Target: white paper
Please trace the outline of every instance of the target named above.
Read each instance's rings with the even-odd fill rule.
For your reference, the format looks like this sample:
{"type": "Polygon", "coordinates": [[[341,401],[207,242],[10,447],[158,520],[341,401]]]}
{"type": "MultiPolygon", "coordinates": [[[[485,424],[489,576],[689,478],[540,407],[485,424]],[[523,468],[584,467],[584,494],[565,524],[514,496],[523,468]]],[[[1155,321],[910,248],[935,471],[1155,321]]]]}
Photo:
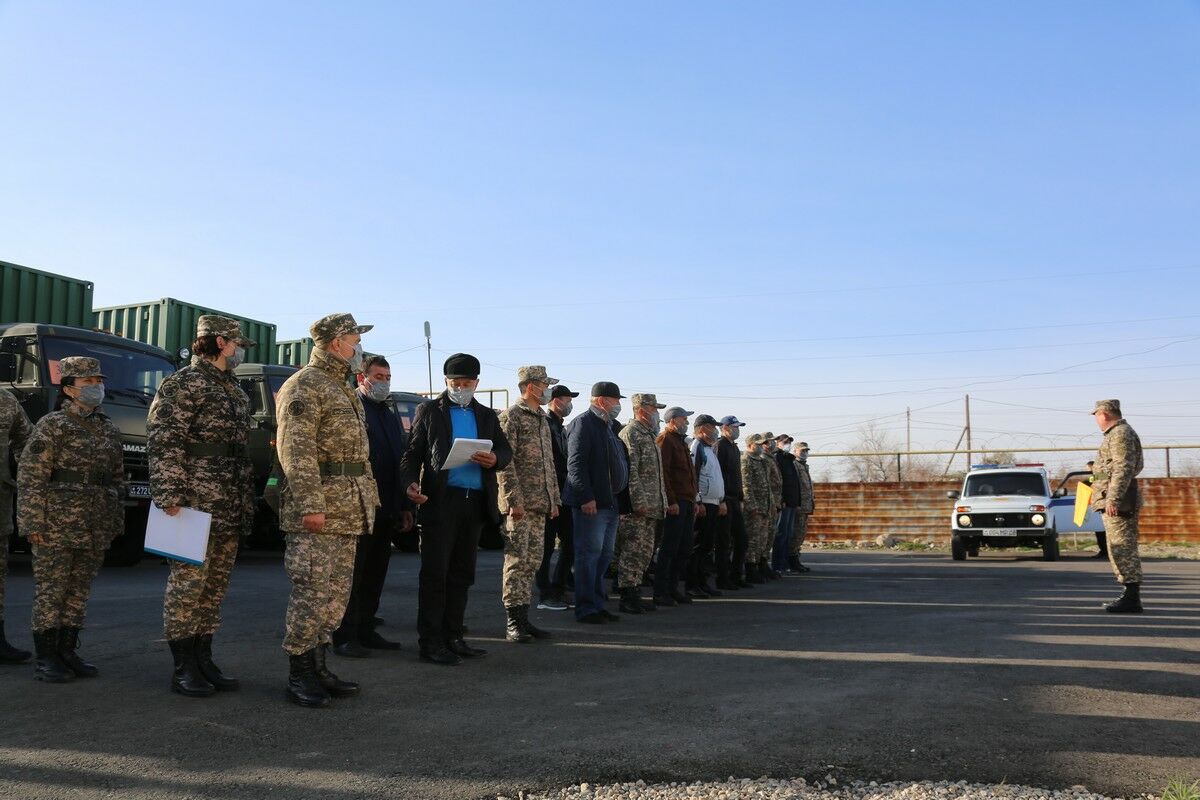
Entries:
{"type": "Polygon", "coordinates": [[[442,470],[448,470],[467,464],[474,454],[480,452],[491,452],[493,444],[491,440],[458,438],[453,441],[450,452],[442,466],[442,470]]]}
{"type": "Polygon", "coordinates": [[[145,536],[144,551],[195,565],[203,564],[206,556],[212,517],[209,513],[185,507],[174,517],[168,515],[156,505],[151,502],[145,536]]]}

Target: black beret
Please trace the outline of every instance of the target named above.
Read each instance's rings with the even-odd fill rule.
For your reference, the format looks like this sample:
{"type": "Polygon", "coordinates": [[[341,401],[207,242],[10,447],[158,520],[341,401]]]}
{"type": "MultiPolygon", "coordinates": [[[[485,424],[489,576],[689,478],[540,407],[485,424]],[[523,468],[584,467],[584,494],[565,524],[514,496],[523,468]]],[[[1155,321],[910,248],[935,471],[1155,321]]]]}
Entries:
{"type": "Polygon", "coordinates": [[[474,356],[463,353],[456,353],[446,359],[443,370],[446,378],[464,378],[477,379],[481,370],[479,360],[474,356]]]}

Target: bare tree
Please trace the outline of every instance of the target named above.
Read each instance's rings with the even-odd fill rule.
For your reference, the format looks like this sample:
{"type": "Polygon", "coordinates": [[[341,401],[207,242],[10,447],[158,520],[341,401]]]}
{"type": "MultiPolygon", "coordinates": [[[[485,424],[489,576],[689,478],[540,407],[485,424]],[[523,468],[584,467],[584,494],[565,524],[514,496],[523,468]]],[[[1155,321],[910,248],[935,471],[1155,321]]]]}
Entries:
{"type": "Polygon", "coordinates": [[[850,480],[858,482],[881,482],[898,480],[895,455],[889,455],[899,449],[898,445],[891,440],[887,433],[876,426],[874,422],[869,422],[858,428],[858,441],[848,450],[856,454],[847,458],[847,475],[850,480]]]}
{"type": "Polygon", "coordinates": [[[984,454],[981,463],[986,464],[1013,464],[1016,460],[1015,454],[1012,451],[999,450],[984,454]]]}

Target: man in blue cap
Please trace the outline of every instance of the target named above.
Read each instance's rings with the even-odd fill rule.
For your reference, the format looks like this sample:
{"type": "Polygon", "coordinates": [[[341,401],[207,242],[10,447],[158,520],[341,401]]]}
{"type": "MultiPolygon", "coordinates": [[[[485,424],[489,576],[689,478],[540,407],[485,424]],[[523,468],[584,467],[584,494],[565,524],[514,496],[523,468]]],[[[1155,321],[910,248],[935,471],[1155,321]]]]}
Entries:
{"type": "Polygon", "coordinates": [[[743,578],[743,570],[748,548],[748,538],[743,513],[744,492],[741,468],[741,451],[736,443],[740,436],[740,429],[746,425],[735,416],[729,415],[720,419],[721,437],[716,446],[717,457],[724,482],[727,514],[719,518],[717,534],[718,540],[726,539],[732,552],[729,562],[717,561],[717,588],[723,590],[749,588],[754,585],[743,578]]]}

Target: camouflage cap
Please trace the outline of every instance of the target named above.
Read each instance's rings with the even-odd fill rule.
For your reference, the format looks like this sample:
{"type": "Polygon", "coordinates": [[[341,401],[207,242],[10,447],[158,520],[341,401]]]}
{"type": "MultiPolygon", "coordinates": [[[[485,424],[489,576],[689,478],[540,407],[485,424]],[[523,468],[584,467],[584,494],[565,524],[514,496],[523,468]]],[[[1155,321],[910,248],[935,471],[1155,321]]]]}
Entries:
{"type": "Polygon", "coordinates": [[[807,442],[800,441],[795,443],[795,447],[796,446],[802,449],[806,450],[810,449],[807,442]]]}
{"type": "Polygon", "coordinates": [[[235,319],[219,315],[201,315],[197,321],[197,337],[210,336],[221,336],[227,339],[235,341],[242,346],[248,348],[256,345],[255,341],[242,336],[239,321],[235,319]]]}
{"type": "Polygon", "coordinates": [[[59,362],[59,370],[60,378],[78,378],[95,377],[106,378],[101,372],[100,363],[97,358],[78,356],[63,357],[59,362]]]}
{"type": "Polygon", "coordinates": [[[762,434],[756,434],[758,433],[747,436],[746,441],[747,445],[752,445],[761,443],[763,440],[762,434]]]}
{"type": "Polygon", "coordinates": [[[1095,406],[1092,412],[1093,415],[1099,412],[1104,412],[1109,415],[1120,418],[1122,415],[1120,403],[1119,399],[1106,399],[1096,401],[1095,406]]]}
{"type": "Polygon", "coordinates": [[[518,367],[517,374],[519,383],[530,381],[552,385],[559,383],[558,379],[547,376],[546,366],[536,365],[518,367]]]}
{"type": "Polygon", "coordinates": [[[653,406],[658,409],[662,409],[666,408],[665,404],[658,403],[655,394],[647,393],[635,393],[632,397],[632,403],[635,407],[646,405],[653,406]]]}
{"type": "Polygon", "coordinates": [[[317,345],[326,345],[341,336],[354,333],[362,334],[369,331],[374,327],[370,325],[359,325],[351,313],[334,313],[319,319],[310,326],[310,334],[317,345]]]}
{"type": "Polygon", "coordinates": [[[760,434],[762,441],[774,440],[775,437],[773,433],[768,431],[760,434]]]}

